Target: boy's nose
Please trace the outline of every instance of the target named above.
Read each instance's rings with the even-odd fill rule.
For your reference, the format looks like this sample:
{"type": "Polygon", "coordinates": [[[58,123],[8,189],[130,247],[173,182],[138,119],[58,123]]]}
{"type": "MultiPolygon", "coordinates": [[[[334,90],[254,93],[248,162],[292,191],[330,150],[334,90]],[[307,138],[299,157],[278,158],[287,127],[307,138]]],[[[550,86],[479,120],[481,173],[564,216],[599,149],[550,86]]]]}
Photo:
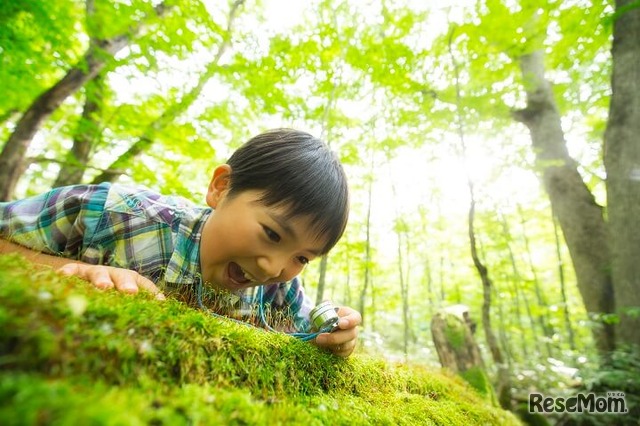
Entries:
{"type": "Polygon", "coordinates": [[[265,280],[277,278],[281,276],[283,272],[285,262],[281,259],[275,256],[267,257],[269,256],[261,256],[263,257],[258,257],[257,262],[258,266],[263,274],[265,275],[265,280]]]}

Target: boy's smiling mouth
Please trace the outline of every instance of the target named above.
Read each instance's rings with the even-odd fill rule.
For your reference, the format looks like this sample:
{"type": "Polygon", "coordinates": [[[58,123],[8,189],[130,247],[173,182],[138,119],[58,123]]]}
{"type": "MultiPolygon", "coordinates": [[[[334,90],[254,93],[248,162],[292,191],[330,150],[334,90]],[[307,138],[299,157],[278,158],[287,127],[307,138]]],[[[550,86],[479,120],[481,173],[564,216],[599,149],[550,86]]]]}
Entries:
{"type": "Polygon", "coordinates": [[[230,262],[228,268],[228,273],[229,277],[233,283],[243,287],[249,284],[259,284],[260,282],[248,272],[244,270],[241,266],[234,262],[230,262]]]}

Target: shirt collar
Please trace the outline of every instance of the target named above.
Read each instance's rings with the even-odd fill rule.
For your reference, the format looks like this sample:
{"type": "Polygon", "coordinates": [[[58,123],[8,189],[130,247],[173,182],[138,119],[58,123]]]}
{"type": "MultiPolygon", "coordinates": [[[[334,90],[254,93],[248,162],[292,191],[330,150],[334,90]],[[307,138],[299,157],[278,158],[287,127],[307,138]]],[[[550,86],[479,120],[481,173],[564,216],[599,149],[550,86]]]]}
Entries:
{"type": "Polygon", "coordinates": [[[168,283],[180,285],[202,285],[202,280],[200,262],[200,243],[204,224],[213,211],[207,207],[206,209],[181,212],[182,214],[177,217],[177,231],[174,235],[174,250],[169,261],[164,280],[168,283]]]}

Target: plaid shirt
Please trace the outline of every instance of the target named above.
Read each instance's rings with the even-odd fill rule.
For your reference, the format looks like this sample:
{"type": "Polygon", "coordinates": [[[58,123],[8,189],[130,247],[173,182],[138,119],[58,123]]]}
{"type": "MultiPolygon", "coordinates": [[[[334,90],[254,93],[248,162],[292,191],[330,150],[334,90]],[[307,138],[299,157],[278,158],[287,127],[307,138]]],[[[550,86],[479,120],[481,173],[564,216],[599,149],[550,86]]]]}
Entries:
{"type": "MultiPolygon", "coordinates": [[[[0,236],[38,251],[88,263],[113,266],[133,270],[162,286],[198,288],[201,284],[199,245],[203,226],[213,209],[197,207],[181,197],[164,196],[145,189],[104,183],[99,185],[79,185],[57,188],[38,196],[12,202],[0,203],[0,236]]],[[[300,280],[296,278],[290,282],[265,286],[263,302],[289,314],[297,329],[308,329],[308,315],[312,304],[304,295],[300,280]]],[[[257,302],[254,288],[237,294],[240,312],[246,312],[257,302]]]]}

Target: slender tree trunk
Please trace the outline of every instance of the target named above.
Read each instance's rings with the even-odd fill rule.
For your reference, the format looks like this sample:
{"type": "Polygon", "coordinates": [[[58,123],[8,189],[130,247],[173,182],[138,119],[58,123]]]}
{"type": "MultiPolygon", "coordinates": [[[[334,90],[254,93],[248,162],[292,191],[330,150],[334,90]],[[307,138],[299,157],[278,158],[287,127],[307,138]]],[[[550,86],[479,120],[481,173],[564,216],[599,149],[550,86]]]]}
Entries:
{"type": "MultiPolygon", "coordinates": [[[[509,280],[512,282],[512,286],[514,297],[513,301],[515,312],[516,319],[515,319],[518,329],[523,331],[520,333],[520,346],[525,359],[529,359],[529,349],[528,344],[527,333],[525,333],[525,329],[522,322],[522,314],[520,305],[523,298],[520,289],[519,280],[517,276],[514,276],[515,279],[509,280]]],[[[529,315],[531,330],[535,341],[536,333],[535,328],[531,322],[531,319],[529,315]]]]}
{"type": "Polygon", "coordinates": [[[606,183],[609,227],[611,234],[612,270],[614,288],[615,304],[620,320],[617,330],[620,343],[627,344],[640,345],[640,227],[638,223],[640,216],[640,19],[640,9],[636,0],[616,0],[616,11],[613,34],[612,57],[613,61],[612,84],[612,93],[607,126],[604,137],[605,152],[604,161],[607,174],[606,183]]]}
{"type": "MultiPolygon", "coordinates": [[[[425,254],[424,261],[424,277],[426,281],[427,293],[427,299],[430,309],[433,309],[435,305],[434,301],[433,290],[433,281],[430,264],[429,257],[425,254]]],[[[422,234],[425,235],[427,234],[422,234]]]]}
{"type": "Polygon", "coordinates": [[[403,332],[403,350],[406,360],[408,356],[408,351],[410,330],[408,289],[408,281],[405,275],[404,263],[403,246],[405,245],[406,225],[397,209],[397,200],[395,186],[392,182],[392,203],[396,206],[395,215],[395,231],[398,242],[397,241],[398,271],[398,280],[402,302],[403,332]]]}
{"type": "MultiPolygon", "coordinates": [[[[24,162],[27,150],[33,138],[44,122],[65,100],[100,72],[112,56],[130,43],[131,39],[141,32],[144,26],[140,25],[126,34],[91,44],[81,61],[74,67],[57,83],[37,98],[22,116],[18,122],[15,129],[9,138],[0,154],[0,201],[11,198],[24,167],[24,162]]],[[[169,8],[164,2],[155,7],[156,14],[161,17],[169,8]]]]}
{"type": "MultiPolygon", "coordinates": [[[[88,81],[85,86],[85,97],[83,111],[74,133],[72,150],[66,154],[66,160],[61,167],[53,187],[57,187],[80,183],[85,172],[89,158],[90,152],[96,138],[100,133],[101,120],[99,118],[103,100],[104,76],[99,74],[93,79],[88,81]]],[[[87,21],[91,20],[94,16],[95,12],[95,7],[94,0],[86,0],[86,11],[87,21]]],[[[100,41],[92,36],[90,42],[92,44],[96,44],[100,41]]]]}
{"type": "Polygon", "coordinates": [[[406,360],[408,358],[409,336],[409,315],[408,292],[408,284],[405,278],[406,273],[403,266],[404,258],[402,254],[402,247],[404,243],[403,232],[397,232],[398,242],[398,274],[401,294],[402,302],[403,333],[403,352],[406,360]]]}
{"type": "Polygon", "coordinates": [[[520,334],[521,348],[526,360],[529,356],[529,351],[527,341],[527,336],[522,321],[522,315],[520,307],[520,302],[524,300],[525,305],[529,320],[529,326],[535,341],[538,341],[536,328],[526,296],[522,294],[521,288],[521,284],[523,280],[518,268],[513,251],[509,242],[510,236],[510,231],[506,220],[502,215],[501,222],[505,237],[507,249],[509,253],[510,262],[512,267],[513,278],[511,279],[513,291],[514,299],[513,298],[516,320],[516,324],[522,332],[520,334]]]}
{"type": "Polygon", "coordinates": [[[328,255],[326,255],[321,257],[319,268],[319,277],[317,285],[316,305],[321,303],[324,299],[324,295],[326,279],[326,274],[328,263],[328,255]]]}
{"type": "MultiPolygon", "coordinates": [[[[500,405],[508,411],[511,407],[511,395],[510,372],[503,358],[501,350],[491,324],[491,297],[493,284],[489,276],[488,269],[481,261],[478,254],[477,243],[474,226],[476,203],[474,185],[469,175],[467,173],[467,183],[470,200],[468,215],[468,232],[471,254],[474,265],[480,276],[483,290],[482,320],[487,344],[498,372],[498,384],[497,389],[500,405]]],[[[454,67],[456,94],[456,125],[463,159],[466,163],[466,149],[464,125],[461,108],[461,97],[459,67],[452,49],[452,41],[454,34],[453,29],[449,35],[449,52],[454,67]]]]}
{"type": "Polygon", "coordinates": [[[564,273],[563,261],[558,230],[557,222],[555,217],[553,217],[554,232],[556,252],[558,263],[558,277],[560,284],[561,295],[563,306],[563,314],[567,335],[569,339],[570,350],[576,350],[574,334],[571,322],[570,314],[566,292],[566,285],[564,273]]]}
{"type": "Polygon", "coordinates": [[[366,296],[370,286],[371,276],[371,248],[370,231],[371,221],[372,199],[372,191],[373,175],[372,177],[374,159],[373,152],[373,148],[370,148],[370,157],[369,162],[370,170],[370,174],[368,178],[367,201],[367,209],[365,225],[365,231],[366,235],[365,240],[364,281],[359,300],[359,308],[362,318],[362,323],[364,326],[365,320],[365,312],[366,296]]]}
{"type": "MultiPolygon", "coordinates": [[[[568,154],[560,120],[550,83],[544,79],[543,51],[537,51],[520,57],[520,64],[524,81],[527,100],[527,108],[513,113],[515,119],[525,124],[529,129],[543,183],[566,240],[576,273],[578,285],[586,310],[591,315],[613,313],[613,289],[610,272],[611,267],[608,234],[602,210],[583,181],[577,169],[577,163],[568,154]]],[[[597,346],[602,353],[606,353],[614,348],[614,331],[612,326],[601,322],[601,326],[594,330],[594,335],[597,346]]]]}
{"type": "MultiPolygon", "coordinates": [[[[435,305],[434,300],[433,278],[432,275],[431,264],[429,256],[429,249],[426,247],[423,256],[424,260],[423,263],[424,267],[423,278],[423,283],[427,285],[425,285],[427,293],[427,299],[428,305],[430,310],[433,311],[435,305]]],[[[422,235],[427,235],[427,227],[424,208],[423,210],[422,205],[419,210],[422,235]]],[[[430,316],[432,315],[430,312],[430,316]]]]}
{"type": "MultiPolygon", "coordinates": [[[[503,309],[503,305],[500,298],[498,296],[496,305],[498,318],[498,333],[500,344],[503,350],[504,356],[507,366],[508,370],[511,370],[512,363],[513,357],[513,352],[510,343],[512,339],[507,336],[507,326],[503,309]]],[[[525,333],[520,333],[523,335],[525,333]]]]}
{"type": "MultiPolygon", "coordinates": [[[[352,270],[351,267],[351,256],[349,251],[345,251],[344,261],[346,265],[346,281],[343,287],[343,296],[344,304],[348,306],[352,306],[351,298],[352,300],[351,275],[352,270]]],[[[347,240],[347,247],[348,245],[348,236],[344,236],[345,240],[347,240]]]]}
{"type": "Polygon", "coordinates": [[[526,224],[521,207],[518,204],[518,210],[520,217],[522,231],[522,235],[525,245],[525,250],[531,274],[538,307],[540,312],[538,316],[538,321],[543,334],[545,347],[549,357],[553,357],[553,352],[551,343],[554,333],[550,324],[548,304],[543,295],[537,273],[534,264],[528,237],[526,230],[526,224]]]}
{"type": "Polygon", "coordinates": [[[104,87],[104,79],[99,75],[85,85],[86,94],[83,111],[74,134],[72,150],[68,153],[66,161],[60,170],[57,178],[53,186],[57,187],[80,183],[86,170],[92,148],[95,146],[101,132],[101,121],[99,117],[102,106],[103,98],[102,94],[104,87]]]}
{"type": "MultiPolygon", "coordinates": [[[[331,144],[330,130],[331,130],[330,116],[331,112],[335,107],[335,103],[337,96],[338,80],[332,80],[332,89],[323,110],[321,139],[326,140],[327,146],[331,144]]],[[[327,262],[328,254],[321,259],[320,269],[317,296],[317,303],[321,303],[323,299],[323,295],[326,284],[326,278],[327,262]]],[[[237,0],[230,14],[229,25],[227,31],[229,34],[231,31],[231,22],[237,8],[245,0],[237,0]]],[[[220,53],[215,61],[217,63],[221,55],[220,53]]]]}
{"type": "Polygon", "coordinates": [[[478,255],[477,248],[477,243],[474,229],[475,211],[475,199],[473,185],[469,180],[469,189],[471,198],[468,216],[468,231],[470,242],[472,260],[480,276],[483,290],[482,321],[486,340],[493,360],[498,370],[498,387],[497,385],[498,398],[502,407],[506,409],[510,409],[511,402],[510,389],[510,373],[502,355],[499,345],[491,324],[491,310],[492,290],[493,284],[489,276],[488,269],[481,261],[478,255]]]}
{"type": "Polygon", "coordinates": [[[445,260],[443,255],[441,255],[439,259],[439,278],[440,296],[440,300],[441,304],[446,298],[445,286],[444,279],[444,264],[445,260]]]}
{"type": "Polygon", "coordinates": [[[93,179],[92,183],[97,184],[104,182],[113,182],[121,175],[126,172],[135,158],[148,149],[155,141],[156,135],[160,132],[168,125],[172,123],[190,107],[199,96],[207,83],[219,70],[219,60],[231,45],[231,37],[234,21],[238,10],[245,0],[236,0],[232,5],[229,12],[225,37],[212,61],[207,66],[204,73],[200,76],[196,85],[186,94],[182,98],[179,102],[173,104],[155,120],[149,124],[140,138],[125,152],[111,164],[100,174],[93,179]]]}

